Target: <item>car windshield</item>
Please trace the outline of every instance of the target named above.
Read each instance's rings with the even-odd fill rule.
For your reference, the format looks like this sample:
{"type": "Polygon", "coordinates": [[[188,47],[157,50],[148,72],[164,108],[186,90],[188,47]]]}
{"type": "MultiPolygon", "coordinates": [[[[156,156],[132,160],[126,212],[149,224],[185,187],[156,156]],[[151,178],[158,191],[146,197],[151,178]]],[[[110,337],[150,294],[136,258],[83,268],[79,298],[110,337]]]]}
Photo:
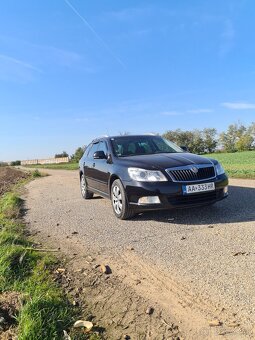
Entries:
{"type": "Polygon", "coordinates": [[[120,137],[115,137],[111,138],[111,141],[113,148],[115,156],[122,157],[141,155],[157,154],[162,153],[179,153],[184,151],[179,147],[173,143],[159,136],[122,136],[120,137]]]}

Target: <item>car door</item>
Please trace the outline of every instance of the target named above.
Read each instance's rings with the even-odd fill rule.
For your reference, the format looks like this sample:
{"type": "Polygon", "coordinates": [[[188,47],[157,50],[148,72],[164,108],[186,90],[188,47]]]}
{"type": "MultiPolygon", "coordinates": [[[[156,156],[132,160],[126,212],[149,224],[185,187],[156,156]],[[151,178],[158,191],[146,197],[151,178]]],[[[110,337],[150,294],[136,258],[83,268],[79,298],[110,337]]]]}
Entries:
{"type": "Polygon", "coordinates": [[[91,188],[97,189],[97,182],[95,179],[95,161],[97,160],[94,160],[93,156],[96,151],[98,151],[99,143],[100,142],[95,142],[97,143],[93,143],[84,162],[83,167],[84,165],[84,173],[87,183],[88,187],[91,188]]]}
{"type": "Polygon", "coordinates": [[[106,142],[104,141],[100,141],[99,144],[97,152],[98,151],[102,151],[105,153],[106,157],[105,159],[95,159],[94,162],[94,170],[93,175],[96,183],[94,184],[96,185],[95,189],[99,190],[100,192],[107,193],[108,195],[108,190],[109,170],[109,165],[107,161],[108,152],[108,148],[106,142]]]}

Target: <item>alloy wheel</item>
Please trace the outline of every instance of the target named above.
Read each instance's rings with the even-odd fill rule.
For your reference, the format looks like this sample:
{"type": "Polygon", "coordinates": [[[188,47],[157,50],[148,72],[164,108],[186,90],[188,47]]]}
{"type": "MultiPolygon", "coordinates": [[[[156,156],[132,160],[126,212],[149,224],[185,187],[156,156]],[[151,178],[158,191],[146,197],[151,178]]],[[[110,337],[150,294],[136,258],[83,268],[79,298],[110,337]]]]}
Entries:
{"type": "Polygon", "coordinates": [[[84,197],[86,193],[86,184],[84,176],[82,174],[81,179],[81,192],[84,197]]]}
{"type": "Polygon", "coordinates": [[[112,193],[112,198],[113,206],[115,211],[118,215],[121,214],[122,210],[122,197],[120,189],[116,184],[113,188],[112,193]]]}

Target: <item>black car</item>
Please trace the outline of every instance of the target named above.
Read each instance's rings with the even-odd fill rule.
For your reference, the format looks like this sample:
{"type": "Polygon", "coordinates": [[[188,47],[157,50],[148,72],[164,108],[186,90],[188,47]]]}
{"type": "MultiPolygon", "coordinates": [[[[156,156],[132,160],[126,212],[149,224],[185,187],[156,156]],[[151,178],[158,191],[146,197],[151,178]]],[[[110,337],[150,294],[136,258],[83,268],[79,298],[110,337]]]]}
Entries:
{"type": "Polygon", "coordinates": [[[79,163],[81,192],[84,199],[91,199],[94,193],[111,199],[113,210],[116,216],[121,219],[128,219],[138,212],[147,210],[194,207],[212,204],[228,196],[228,179],[222,166],[218,161],[187,152],[173,143],[157,135],[141,135],[131,136],[123,136],[103,137],[95,139],[87,148],[79,163]]]}

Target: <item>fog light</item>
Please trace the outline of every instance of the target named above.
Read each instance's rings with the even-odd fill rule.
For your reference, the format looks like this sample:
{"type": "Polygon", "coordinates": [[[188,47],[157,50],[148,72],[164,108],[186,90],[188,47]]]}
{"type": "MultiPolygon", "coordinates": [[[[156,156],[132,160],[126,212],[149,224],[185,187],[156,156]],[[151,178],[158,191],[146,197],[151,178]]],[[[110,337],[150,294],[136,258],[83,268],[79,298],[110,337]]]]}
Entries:
{"type": "Polygon", "coordinates": [[[224,195],[226,195],[228,192],[228,186],[225,186],[223,190],[224,195]]]}
{"type": "Polygon", "coordinates": [[[159,204],[161,203],[159,197],[157,196],[145,196],[147,197],[143,197],[139,198],[138,203],[139,204],[159,204]]]}

